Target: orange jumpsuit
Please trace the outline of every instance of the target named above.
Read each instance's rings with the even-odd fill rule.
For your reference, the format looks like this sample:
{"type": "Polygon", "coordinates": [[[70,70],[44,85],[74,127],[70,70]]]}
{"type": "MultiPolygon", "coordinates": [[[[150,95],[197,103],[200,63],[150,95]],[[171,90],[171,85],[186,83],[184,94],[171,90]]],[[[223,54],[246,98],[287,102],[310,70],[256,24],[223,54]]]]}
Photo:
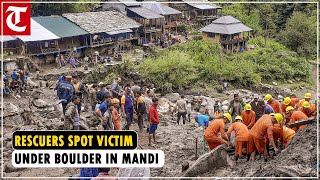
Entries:
{"type": "Polygon", "coordinates": [[[239,155],[240,156],[242,156],[242,148],[245,147],[247,153],[247,144],[249,135],[249,131],[246,125],[240,122],[234,122],[229,128],[227,133],[230,138],[233,130],[235,131],[236,141],[236,149],[235,153],[239,155]]]}
{"type": "MultiPolygon", "coordinates": [[[[316,112],[316,108],[317,110],[316,105],[314,105],[310,100],[308,101],[310,105],[310,109],[314,112],[316,112]]],[[[303,102],[306,100],[302,99],[304,100],[300,100],[299,103],[299,107],[302,107],[303,106],[303,102]]]]}
{"type": "Polygon", "coordinates": [[[299,107],[298,110],[299,111],[300,111],[307,115],[308,118],[311,117],[315,116],[314,112],[310,109],[304,110],[303,107],[299,107]]]}
{"type": "MultiPolygon", "coordinates": [[[[290,119],[291,124],[293,122],[295,122],[301,120],[307,119],[308,118],[307,115],[306,116],[303,112],[299,111],[293,111],[292,115],[289,117],[290,119]]],[[[303,125],[299,127],[299,131],[300,130],[304,128],[305,128],[306,125],[303,125]]],[[[297,127],[291,128],[295,131],[296,131],[298,130],[297,127]]]]}
{"type": "Polygon", "coordinates": [[[248,110],[243,110],[241,116],[242,116],[242,120],[243,124],[244,124],[250,129],[251,129],[255,122],[255,116],[256,116],[254,111],[253,110],[247,111],[248,110]]]}
{"type": "Polygon", "coordinates": [[[248,149],[248,153],[251,153],[255,151],[256,150],[258,150],[259,155],[260,154],[264,151],[266,147],[266,143],[265,139],[266,135],[269,139],[273,138],[273,128],[272,117],[269,115],[265,114],[255,123],[251,130],[249,134],[248,149]]]}
{"type": "Polygon", "coordinates": [[[296,107],[294,106],[299,104],[299,99],[297,98],[291,98],[291,102],[287,105],[285,105],[283,101],[281,104],[281,109],[283,114],[284,113],[286,112],[286,108],[289,106],[296,107]]]}
{"type": "MultiPolygon", "coordinates": [[[[273,138],[276,145],[277,147],[277,143],[279,139],[280,141],[283,145],[283,126],[279,124],[274,124],[273,127],[273,138]]],[[[266,144],[269,144],[269,137],[266,142],[266,144]]]]}
{"type": "Polygon", "coordinates": [[[120,130],[120,117],[118,112],[116,108],[114,108],[112,112],[112,117],[115,127],[116,130],[120,130]]]}
{"type": "Polygon", "coordinates": [[[275,113],[281,113],[280,105],[279,102],[274,99],[272,99],[270,103],[269,101],[268,103],[273,109],[275,113]]]}
{"type": "Polygon", "coordinates": [[[283,127],[283,142],[285,146],[286,147],[287,147],[289,143],[290,143],[293,138],[295,134],[295,131],[289,128],[285,127],[283,127]]]}
{"type": "Polygon", "coordinates": [[[227,146],[227,142],[223,139],[227,139],[227,138],[225,134],[225,124],[223,119],[219,119],[215,120],[206,128],[204,136],[206,141],[207,141],[208,145],[211,150],[222,144],[226,144],[227,146]],[[217,136],[220,131],[221,138],[217,136]]]}

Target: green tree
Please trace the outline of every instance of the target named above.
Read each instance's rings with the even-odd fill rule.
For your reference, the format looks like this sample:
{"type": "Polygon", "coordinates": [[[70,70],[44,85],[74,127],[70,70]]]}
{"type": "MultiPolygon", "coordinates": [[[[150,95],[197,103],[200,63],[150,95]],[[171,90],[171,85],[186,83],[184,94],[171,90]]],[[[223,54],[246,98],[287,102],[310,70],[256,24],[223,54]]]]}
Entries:
{"type": "Polygon", "coordinates": [[[316,52],[317,42],[317,28],[316,17],[312,16],[313,17],[308,17],[305,13],[299,12],[294,12],[292,16],[288,20],[285,30],[280,33],[279,32],[278,40],[285,45],[291,50],[296,52],[300,55],[309,59],[314,56],[315,56],[316,52]]]}
{"type": "MultiPolygon", "coordinates": [[[[40,3],[33,3],[31,4],[32,8],[31,7],[32,12],[32,16],[44,16],[57,15],[61,15],[64,13],[74,13],[79,12],[92,11],[100,7],[100,4],[96,3],[42,3],[40,2],[47,1],[55,1],[53,0],[32,0],[40,3]]],[[[98,1],[100,0],[64,0],[67,2],[81,2],[98,1]]]]}

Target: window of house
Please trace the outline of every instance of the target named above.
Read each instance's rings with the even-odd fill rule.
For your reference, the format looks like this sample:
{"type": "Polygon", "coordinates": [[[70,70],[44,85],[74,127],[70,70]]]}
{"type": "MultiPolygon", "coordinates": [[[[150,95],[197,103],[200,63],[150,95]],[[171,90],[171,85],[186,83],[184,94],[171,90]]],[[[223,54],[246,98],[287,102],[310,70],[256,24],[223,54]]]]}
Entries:
{"type": "Polygon", "coordinates": [[[208,37],[214,38],[215,37],[215,33],[208,33],[208,37]]]}

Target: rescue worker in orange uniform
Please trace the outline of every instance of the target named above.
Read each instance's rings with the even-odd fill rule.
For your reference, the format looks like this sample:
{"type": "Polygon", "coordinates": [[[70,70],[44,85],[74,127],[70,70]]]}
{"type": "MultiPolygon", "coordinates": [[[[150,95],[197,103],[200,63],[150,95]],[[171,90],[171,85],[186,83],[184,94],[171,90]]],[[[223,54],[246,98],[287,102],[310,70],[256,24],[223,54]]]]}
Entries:
{"type": "Polygon", "coordinates": [[[317,108],[316,109],[316,105],[311,102],[311,95],[312,97],[311,93],[306,93],[305,95],[305,99],[299,101],[299,107],[302,107],[303,106],[303,102],[308,102],[310,105],[310,109],[314,112],[316,112],[317,108]]]}
{"type": "Polygon", "coordinates": [[[307,117],[311,117],[315,116],[315,114],[311,109],[311,107],[309,103],[310,102],[304,101],[302,107],[299,107],[298,111],[302,111],[303,113],[307,115],[307,117]]]}
{"type": "Polygon", "coordinates": [[[268,94],[265,96],[265,101],[267,101],[267,102],[273,109],[275,113],[281,113],[280,104],[280,103],[273,98],[272,95],[268,94]]]}
{"type": "MultiPolygon", "coordinates": [[[[282,144],[283,140],[283,127],[282,123],[283,119],[282,120],[280,119],[282,121],[277,121],[277,123],[273,125],[273,137],[275,145],[278,147],[278,139],[282,144]]],[[[268,138],[267,138],[266,142],[268,155],[270,155],[269,152],[269,142],[270,142],[268,138]]],[[[275,115],[276,114],[272,113],[269,115],[274,117],[275,115]]]]}
{"type": "MultiPolygon", "coordinates": [[[[242,155],[242,149],[245,148],[246,148],[246,153],[248,154],[247,152],[247,144],[249,135],[249,131],[246,125],[242,123],[242,119],[241,116],[236,116],[235,121],[229,128],[227,133],[229,141],[230,143],[231,135],[232,131],[235,131],[235,135],[236,139],[235,146],[236,147],[235,152],[235,161],[237,161],[239,157],[243,156],[242,155]]],[[[247,157],[247,160],[249,160],[249,156],[250,158],[249,154],[247,157]]]]}
{"type": "MultiPolygon", "coordinates": [[[[308,118],[306,114],[305,114],[301,111],[294,111],[294,108],[291,106],[290,106],[286,108],[286,117],[289,118],[291,123],[301,120],[304,120],[308,118]]],[[[300,130],[304,128],[305,128],[306,125],[303,125],[299,127],[299,131],[300,130]]],[[[296,132],[298,129],[297,127],[293,127],[292,129],[296,132]]]]}
{"type": "Polygon", "coordinates": [[[268,138],[272,145],[276,154],[278,154],[278,150],[275,144],[273,136],[273,125],[278,121],[282,121],[283,117],[280,113],[276,113],[275,116],[271,116],[267,114],[263,115],[254,125],[251,130],[249,134],[248,147],[248,153],[251,153],[251,157],[253,162],[255,158],[256,150],[257,150],[259,154],[263,153],[265,163],[267,161],[268,151],[267,153],[266,144],[266,137],[268,138]]]}
{"type": "Polygon", "coordinates": [[[290,143],[295,135],[295,131],[292,129],[288,128],[284,126],[283,129],[283,142],[284,148],[287,148],[290,143]]]}
{"type": "Polygon", "coordinates": [[[114,125],[115,130],[121,130],[120,127],[120,117],[118,112],[119,104],[120,102],[118,98],[113,98],[111,102],[112,102],[112,103],[115,108],[113,108],[112,114],[112,118],[114,125]]]}
{"type": "Polygon", "coordinates": [[[217,119],[215,120],[211,123],[209,125],[206,129],[204,135],[204,137],[207,142],[210,149],[211,150],[215,149],[218,146],[222,144],[226,144],[224,145],[228,146],[227,140],[228,142],[228,140],[225,134],[225,124],[231,122],[232,120],[232,118],[230,114],[228,113],[224,113],[222,118],[221,119],[217,119]],[[222,138],[218,137],[218,136],[219,132],[222,138]]]}
{"type": "Polygon", "coordinates": [[[241,115],[243,124],[244,124],[249,128],[247,129],[251,129],[253,126],[255,122],[255,118],[256,114],[255,113],[252,109],[251,105],[250,104],[246,104],[245,106],[245,110],[243,110],[241,115]]]}
{"type": "Polygon", "coordinates": [[[297,98],[293,98],[287,97],[285,99],[284,97],[284,101],[281,103],[281,109],[283,114],[285,114],[286,110],[287,107],[290,106],[294,107],[294,108],[298,107],[299,101],[299,99],[297,98]]]}

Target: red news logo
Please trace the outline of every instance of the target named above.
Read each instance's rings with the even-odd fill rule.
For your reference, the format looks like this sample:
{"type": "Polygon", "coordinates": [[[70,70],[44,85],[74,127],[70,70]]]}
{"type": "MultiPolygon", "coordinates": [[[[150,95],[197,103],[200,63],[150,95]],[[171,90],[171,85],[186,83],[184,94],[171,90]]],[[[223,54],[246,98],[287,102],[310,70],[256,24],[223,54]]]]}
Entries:
{"type": "Polygon", "coordinates": [[[3,35],[31,35],[31,29],[30,31],[31,21],[31,7],[30,3],[21,3],[7,2],[3,2],[3,20],[2,18],[3,26],[3,35]]]}

